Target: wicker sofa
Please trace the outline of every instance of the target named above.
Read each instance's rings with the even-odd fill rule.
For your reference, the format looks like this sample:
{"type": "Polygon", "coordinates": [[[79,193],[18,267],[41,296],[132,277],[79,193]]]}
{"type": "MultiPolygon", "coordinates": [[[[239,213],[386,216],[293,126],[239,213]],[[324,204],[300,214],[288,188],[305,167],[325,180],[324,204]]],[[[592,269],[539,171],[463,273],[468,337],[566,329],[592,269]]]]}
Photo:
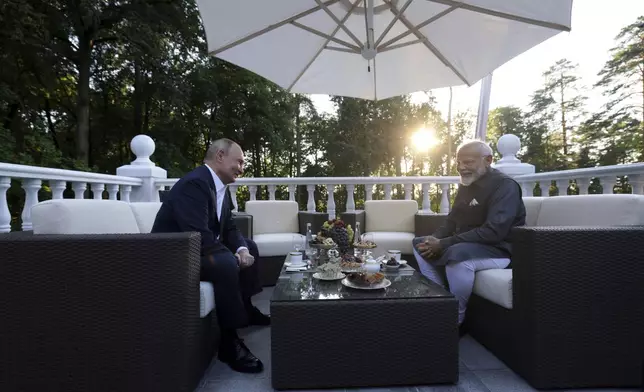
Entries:
{"type": "MultiPolygon", "coordinates": [[[[211,283],[200,281],[200,237],[199,233],[149,234],[160,203],[131,203],[103,200],[50,200],[38,204],[32,208],[33,233],[19,232],[0,236],[0,298],[0,330],[1,364],[0,390],[7,391],[160,391],[177,392],[194,390],[215,353],[219,334],[214,309],[214,292],[211,283]]],[[[250,227],[248,215],[237,217],[241,226],[250,227]]]]}
{"type": "Polygon", "coordinates": [[[468,305],[466,320],[471,335],[537,389],[621,387],[641,386],[644,337],[644,246],[644,195],[599,195],[562,196],[545,198],[524,197],[527,213],[526,225],[512,231],[513,255],[511,265],[506,269],[477,272],[472,296],[468,305]]]}

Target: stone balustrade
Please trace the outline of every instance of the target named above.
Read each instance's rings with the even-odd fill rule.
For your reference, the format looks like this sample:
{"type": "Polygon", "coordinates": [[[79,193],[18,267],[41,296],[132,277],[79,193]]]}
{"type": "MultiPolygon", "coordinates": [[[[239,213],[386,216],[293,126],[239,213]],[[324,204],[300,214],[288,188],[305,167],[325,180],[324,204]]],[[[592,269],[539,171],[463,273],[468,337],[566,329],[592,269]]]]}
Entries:
{"type": "MultiPolygon", "coordinates": [[[[131,148],[137,159],[130,164],[117,168],[117,175],[111,175],[4,163],[0,163],[0,233],[11,231],[11,222],[7,194],[13,180],[19,181],[24,192],[24,200],[21,217],[23,230],[31,230],[31,207],[40,201],[40,196],[49,197],[47,193],[40,192],[44,186],[54,199],[62,198],[69,185],[76,199],[88,197],[99,199],[123,200],[128,202],[147,201],[159,201],[159,192],[171,188],[179,179],[168,178],[165,170],[156,166],[150,159],[155,149],[154,141],[146,135],[138,135],[131,141],[131,148]]],[[[236,210],[239,205],[238,198],[247,191],[250,200],[258,200],[258,194],[265,195],[268,200],[276,200],[280,193],[287,194],[289,200],[297,200],[298,186],[306,198],[306,210],[313,211],[317,210],[316,196],[326,198],[326,211],[331,218],[337,214],[336,197],[341,190],[346,200],[346,211],[356,210],[356,194],[367,200],[373,199],[375,189],[383,189],[379,196],[385,199],[396,199],[417,200],[423,213],[447,213],[450,208],[450,197],[456,189],[459,179],[455,176],[408,177],[312,177],[290,178],[239,178],[230,188],[236,210]],[[438,207],[432,209],[432,200],[438,200],[438,207]],[[277,192],[280,188],[286,192],[277,192]]],[[[535,173],[532,165],[520,162],[515,156],[521,148],[517,136],[507,134],[500,138],[497,147],[502,157],[494,166],[514,177],[522,186],[524,195],[532,196],[538,183],[543,196],[550,196],[547,190],[552,184],[559,188],[559,194],[565,194],[572,181],[580,194],[588,194],[591,179],[599,179],[603,193],[613,193],[613,188],[619,177],[626,176],[634,194],[644,193],[644,163],[638,163],[540,173],[535,173]]]]}

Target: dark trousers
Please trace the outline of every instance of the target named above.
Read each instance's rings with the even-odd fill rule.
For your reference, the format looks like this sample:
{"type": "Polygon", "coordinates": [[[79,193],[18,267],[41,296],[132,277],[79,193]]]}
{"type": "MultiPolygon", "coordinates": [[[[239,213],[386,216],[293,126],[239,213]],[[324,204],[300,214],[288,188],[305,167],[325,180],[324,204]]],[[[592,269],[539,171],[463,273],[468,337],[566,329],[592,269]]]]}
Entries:
{"type": "Polygon", "coordinates": [[[201,267],[201,280],[212,282],[214,288],[216,312],[220,329],[234,329],[248,326],[248,313],[252,308],[251,297],[262,291],[262,286],[260,281],[258,265],[260,261],[257,246],[254,241],[245,238],[250,254],[256,259],[252,266],[244,268],[240,268],[237,260],[234,256],[236,249],[230,252],[222,251],[214,254],[214,264],[206,258],[202,258],[201,267]]]}

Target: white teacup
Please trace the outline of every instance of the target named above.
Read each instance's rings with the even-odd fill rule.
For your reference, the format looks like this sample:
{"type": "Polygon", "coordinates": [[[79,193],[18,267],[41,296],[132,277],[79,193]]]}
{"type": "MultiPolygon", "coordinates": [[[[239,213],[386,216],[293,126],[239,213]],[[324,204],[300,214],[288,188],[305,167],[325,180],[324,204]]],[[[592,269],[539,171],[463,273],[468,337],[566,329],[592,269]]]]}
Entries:
{"type": "Polygon", "coordinates": [[[402,260],[401,259],[401,251],[399,250],[389,250],[388,249],[387,254],[388,259],[393,258],[398,261],[402,260]]]}
{"type": "Polygon", "coordinates": [[[292,265],[296,265],[304,263],[303,262],[302,252],[290,252],[289,255],[289,261],[291,264],[292,265]]]}

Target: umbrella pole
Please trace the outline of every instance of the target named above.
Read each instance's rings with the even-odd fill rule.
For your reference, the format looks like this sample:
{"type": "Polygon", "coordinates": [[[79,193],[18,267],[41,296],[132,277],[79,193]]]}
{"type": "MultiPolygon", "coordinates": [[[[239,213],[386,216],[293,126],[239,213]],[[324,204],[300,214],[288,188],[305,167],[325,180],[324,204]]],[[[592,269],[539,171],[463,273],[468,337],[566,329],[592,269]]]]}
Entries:
{"type": "Polygon", "coordinates": [[[453,94],[452,87],[449,87],[449,99],[448,114],[447,131],[448,129],[447,136],[448,152],[447,167],[447,176],[451,175],[452,148],[452,102],[453,94]]]}
{"type": "Polygon", "coordinates": [[[489,111],[489,104],[491,92],[492,73],[482,79],[478,112],[477,118],[477,122],[475,138],[485,142],[486,136],[488,117],[489,111]]]}

